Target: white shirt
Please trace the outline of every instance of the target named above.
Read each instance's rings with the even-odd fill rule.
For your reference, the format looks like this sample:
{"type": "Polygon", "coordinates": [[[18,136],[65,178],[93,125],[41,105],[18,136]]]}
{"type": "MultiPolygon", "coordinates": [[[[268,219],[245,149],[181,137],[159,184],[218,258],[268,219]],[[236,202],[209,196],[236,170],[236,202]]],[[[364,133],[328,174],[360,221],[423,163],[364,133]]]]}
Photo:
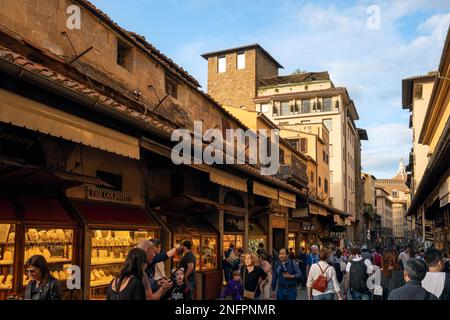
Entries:
{"type": "MultiPolygon", "coordinates": [[[[371,274],[373,271],[373,266],[370,260],[368,259],[367,258],[364,262],[367,268],[367,273],[371,274]]],[[[362,257],[360,256],[354,257],[351,261],[357,262],[362,260],[362,257]]],[[[350,272],[351,262],[348,262],[346,268],[346,272],[348,273],[350,272]]]]}
{"type": "Polygon", "coordinates": [[[446,273],[444,272],[427,272],[425,277],[422,281],[422,287],[439,298],[441,295],[444,288],[446,273]]]}
{"type": "Polygon", "coordinates": [[[309,272],[307,282],[307,287],[312,287],[313,282],[317,279],[320,274],[324,271],[324,275],[326,275],[328,282],[328,288],[325,292],[321,292],[314,289],[312,289],[312,295],[315,296],[324,294],[337,292],[340,291],[339,283],[338,283],[334,267],[330,266],[325,261],[320,261],[317,263],[312,265],[309,272]]]}
{"type": "Polygon", "coordinates": [[[166,278],[165,269],[165,263],[164,261],[160,261],[155,265],[155,269],[154,280],[158,281],[159,280],[165,278],[166,278]]]}

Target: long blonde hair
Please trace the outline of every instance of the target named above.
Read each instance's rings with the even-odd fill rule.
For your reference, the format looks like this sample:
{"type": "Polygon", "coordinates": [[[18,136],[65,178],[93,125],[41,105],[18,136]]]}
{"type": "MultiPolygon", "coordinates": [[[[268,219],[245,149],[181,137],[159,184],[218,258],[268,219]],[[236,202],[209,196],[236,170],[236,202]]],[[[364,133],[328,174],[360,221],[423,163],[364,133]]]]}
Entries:
{"type": "Polygon", "coordinates": [[[256,266],[258,262],[256,254],[252,252],[249,252],[245,254],[245,265],[246,263],[247,257],[250,257],[252,262],[252,265],[255,266],[256,266]]]}

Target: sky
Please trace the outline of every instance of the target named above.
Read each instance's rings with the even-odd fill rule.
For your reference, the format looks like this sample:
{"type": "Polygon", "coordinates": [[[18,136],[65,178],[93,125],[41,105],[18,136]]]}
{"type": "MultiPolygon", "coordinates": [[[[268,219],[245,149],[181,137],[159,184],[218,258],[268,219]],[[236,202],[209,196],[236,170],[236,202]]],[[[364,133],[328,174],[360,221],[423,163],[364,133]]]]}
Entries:
{"type": "Polygon", "coordinates": [[[328,71],[335,86],[345,86],[358,111],[360,118],[356,125],[367,130],[369,140],[362,143],[362,170],[373,174],[378,178],[389,178],[395,175],[401,158],[407,164],[411,147],[412,131],[408,128],[409,112],[401,108],[401,80],[414,75],[421,75],[437,69],[450,21],[450,0],[341,0],[337,1],[249,0],[90,0],[98,7],[124,28],[142,35],[163,53],[172,59],[198,80],[202,86],[202,90],[207,91],[207,62],[200,55],[204,53],[249,44],[258,43],[285,67],[280,70],[280,75],[290,74],[297,69],[308,71],[328,71]]]}

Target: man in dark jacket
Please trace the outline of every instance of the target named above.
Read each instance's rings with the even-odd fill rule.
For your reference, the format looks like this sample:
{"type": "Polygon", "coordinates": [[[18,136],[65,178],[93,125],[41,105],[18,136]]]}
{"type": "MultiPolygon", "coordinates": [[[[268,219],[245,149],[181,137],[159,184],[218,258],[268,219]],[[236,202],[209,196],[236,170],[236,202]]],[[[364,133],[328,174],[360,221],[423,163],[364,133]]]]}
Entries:
{"type": "Polygon", "coordinates": [[[274,297],[276,289],[276,294],[277,300],[296,300],[297,296],[297,284],[301,277],[301,272],[296,263],[289,258],[289,252],[287,248],[282,248],[279,252],[279,262],[276,267],[272,279],[272,294],[274,297]],[[278,289],[276,288],[278,283],[278,289]]]}
{"type": "Polygon", "coordinates": [[[389,296],[388,300],[437,300],[437,297],[433,294],[425,290],[422,286],[421,282],[425,277],[427,270],[427,266],[422,260],[411,258],[406,261],[404,269],[404,276],[406,284],[403,286],[392,291],[389,296]]]}

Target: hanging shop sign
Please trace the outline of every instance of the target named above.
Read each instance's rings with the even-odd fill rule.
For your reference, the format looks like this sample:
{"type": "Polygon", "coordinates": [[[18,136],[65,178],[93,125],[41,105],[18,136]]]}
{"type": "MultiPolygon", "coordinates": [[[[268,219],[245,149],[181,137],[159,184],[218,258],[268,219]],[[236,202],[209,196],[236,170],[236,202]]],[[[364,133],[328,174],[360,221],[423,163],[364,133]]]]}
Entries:
{"type": "Polygon", "coordinates": [[[87,189],[87,197],[88,199],[105,201],[116,202],[131,202],[132,198],[131,193],[127,192],[108,189],[101,188],[92,186],[88,186],[87,189]]]}
{"type": "Polygon", "coordinates": [[[346,233],[344,232],[330,232],[330,237],[337,239],[345,239],[346,235],[346,233]]]}
{"type": "Polygon", "coordinates": [[[295,218],[302,218],[307,217],[309,216],[308,207],[304,207],[306,208],[293,209],[292,212],[292,217],[295,218]]]}

